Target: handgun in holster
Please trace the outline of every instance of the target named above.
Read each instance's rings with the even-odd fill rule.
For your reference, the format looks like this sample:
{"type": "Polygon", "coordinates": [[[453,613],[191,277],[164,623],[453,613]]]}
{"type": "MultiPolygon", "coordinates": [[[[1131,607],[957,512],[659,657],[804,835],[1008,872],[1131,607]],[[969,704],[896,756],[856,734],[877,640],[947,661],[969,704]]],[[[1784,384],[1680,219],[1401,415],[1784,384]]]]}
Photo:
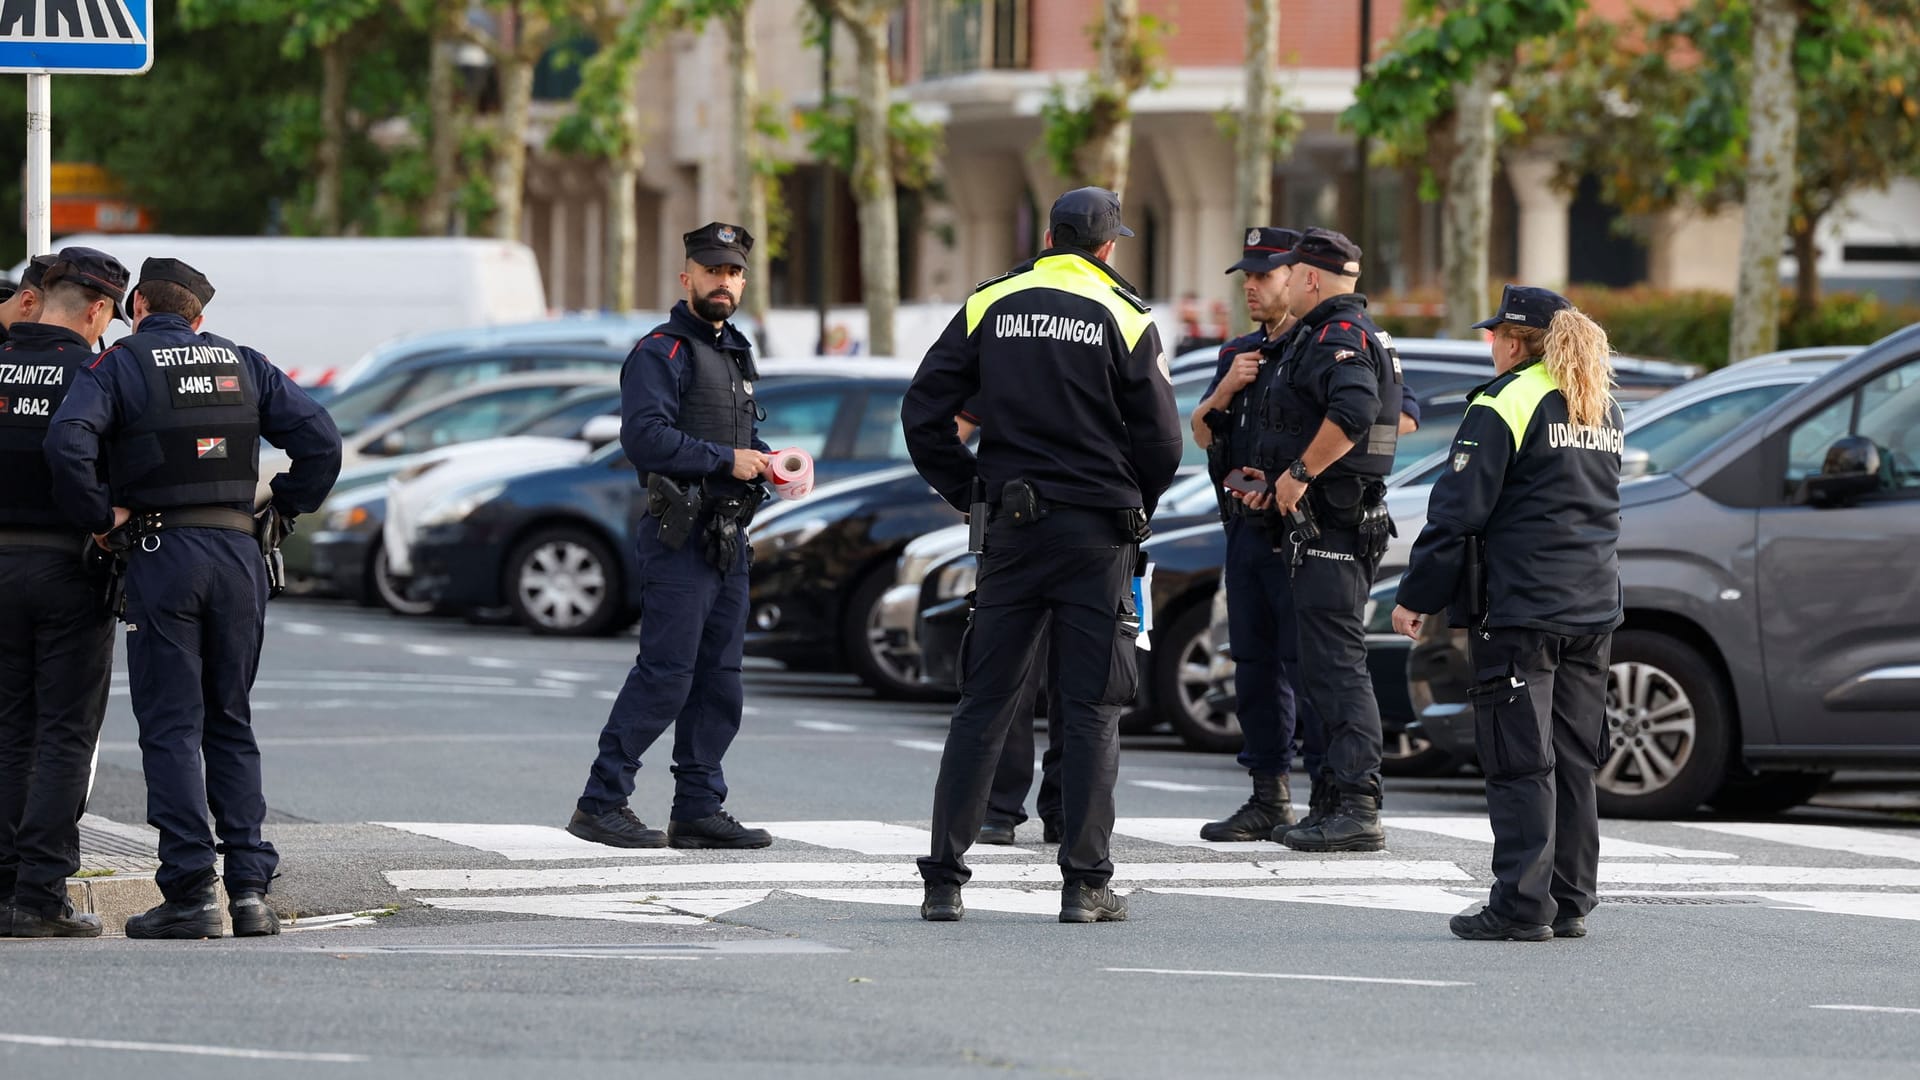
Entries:
{"type": "Polygon", "coordinates": [[[1469,625],[1485,636],[1489,605],[1487,597],[1485,538],[1479,534],[1470,534],[1465,538],[1464,553],[1464,588],[1469,625]]]}
{"type": "Polygon", "coordinates": [[[256,523],[255,534],[261,550],[269,583],[269,600],[284,593],[286,583],[285,563],[281,550],[284,539],[294,531],[294,520],[270,504],[254,515],[256,523]]]}
{"type": "Polygon", "coordinates": [[[705,495],[702,488],[696,484],[681,485],[660,474],[651,474],[647,480],[648,502],[648,513],[659,520],[659,536],[662,544],[670,550],[677,550],[684,546],[691,536],[701,514],[705,495]]]}
{"type": "Polygon", "coordinates": [[[968,501],[968,551],[976,555],[983,554],[985,550],[987,523],[989,512],[985,481],[976,475],[970,482],[968,501]]]}
{"type": "MultiPolygon", "coordinates": [[[[731,569],[739,551],[744,531],[764,495],[764,491],[756,486],[748,494],[713,497],[707,500],[712,511],[705,533],[705,553],[710,565],[725,573],[731,569]]],[[[665,521],[663,517],[662,536],[665,541],[665,521]]]]}
{"type": "Polygon", "coordinates": [[[89,540],[86,547],[86,564],[89,571],[100,576],[105,611],[115,619],[125,622],[127,553],[135,541],[129,526],[121,526],[110,531],[104,537],[105,549],[89,540]]]}

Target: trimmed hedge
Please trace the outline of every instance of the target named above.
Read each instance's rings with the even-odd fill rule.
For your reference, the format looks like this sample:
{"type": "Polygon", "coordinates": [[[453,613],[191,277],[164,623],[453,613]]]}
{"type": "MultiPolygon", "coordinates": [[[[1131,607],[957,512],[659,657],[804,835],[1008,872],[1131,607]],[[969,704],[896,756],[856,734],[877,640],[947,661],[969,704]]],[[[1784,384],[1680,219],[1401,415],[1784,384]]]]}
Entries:
{"type": "MultiPolygon", "coordinates": [[[[1605,328],[1615,349],[1623,355],[1688,362],[1710,371],[1725,366],[1729,344],[1732,297],[1709,291],[1666,291],[1644,286],[1621,289],[1577,286],[1567,289],[1568,298],[1605,328]]],[[[1809,318],[1793,319],[1791,296],[1782,296],[1779,349],[1829,345],[1867,345],[1920,319],[1920,307],[1886,305],[1873,295],[1827,294],[1809,318]]],[[[1436,316],[1388,314],[1378,319],[1383,328],[1399,337],[1432,337],[1441,323],[1436,316]]],[[[1427,298],[1381,297],[1374,306],[1391,312],[1397,303],[1427,298]]]]}

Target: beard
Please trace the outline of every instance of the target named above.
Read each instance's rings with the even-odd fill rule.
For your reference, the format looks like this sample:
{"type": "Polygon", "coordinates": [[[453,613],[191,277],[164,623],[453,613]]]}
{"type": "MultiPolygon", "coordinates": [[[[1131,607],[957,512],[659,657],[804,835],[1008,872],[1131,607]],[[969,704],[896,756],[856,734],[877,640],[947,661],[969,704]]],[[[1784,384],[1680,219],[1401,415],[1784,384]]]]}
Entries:
{"type": "Polygon", "coordinates": [[[723,290],[717,290],[708,296],[691,299],[690,306],[694,313],[701,318],[710,322],[723,322],[730,318],[737,307],[737,301],[731,294],[723,290]]]}

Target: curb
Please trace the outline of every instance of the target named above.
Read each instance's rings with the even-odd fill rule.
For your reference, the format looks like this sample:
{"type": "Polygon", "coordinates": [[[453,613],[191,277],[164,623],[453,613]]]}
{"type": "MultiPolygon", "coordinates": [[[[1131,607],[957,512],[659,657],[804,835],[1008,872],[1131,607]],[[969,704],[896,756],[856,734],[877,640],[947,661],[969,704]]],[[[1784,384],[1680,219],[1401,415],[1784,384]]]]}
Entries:
{"type": "MultiPolygon", "coordinates": [[[[117,874],[105,877],[69,878],[67,884],[69,899],[76,911],[100,915],[106,935],[123,935],[127,917],[142,913],[162,902],[164,898],[155,881],[154,874],[117,874]]],[[[223,884],[216,882],[216,889],[222,914],[223,934],[231,935],[231,922],[226,910],[228,901],[223,884]]]]}

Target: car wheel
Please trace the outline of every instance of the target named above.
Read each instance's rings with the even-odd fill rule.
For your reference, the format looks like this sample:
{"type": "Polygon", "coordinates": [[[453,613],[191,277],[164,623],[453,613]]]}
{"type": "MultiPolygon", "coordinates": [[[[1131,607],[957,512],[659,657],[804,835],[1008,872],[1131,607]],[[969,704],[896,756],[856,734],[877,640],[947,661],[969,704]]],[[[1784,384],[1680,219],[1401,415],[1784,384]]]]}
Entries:
{"type": "Polygon", "coordinates": [[[852,673],[882,698],[897,700],[935,700],[948,695],[925,686],[920,680],[921,665],[919,656],[888,641],[881,622],[882,598],[894,580],[892,562],[883,560],[883,566],[863,579],[854,591],[842,617],[842,642],[852,673]]]}
{"type": "Polygon", "coordinates": [[[1606,757],[1597,774],[1599,811],[1602,815],[1618,817],[1670,817],[1692,813],[1723,785],[1729,749],[1732,715],[1719,673],[1695,648],[1676,638],[1654,631],[1630,630],[1615,634],[1606,697],[1607,730],[1603,739],[1606,757]]]}
{"type": "Polygon", "coordinates": [[[1805,803],[1825,787],[1834,774],[1829,771],[1810,772],[1765,772],[1749,776],[1732,777],[1707,801],[1715,810],[1732,815],[1765,815],[1777,813],[1805,803]]]}
{"type": "Polygon", "coordinates": [[[1205,699],[1212,684],[1212,637],[1208,604],[1195,604],[1185,609],[1164,628],[1151,631],[1153,648],[1149,652],[1152,683],[1150,696],[1161,719],[1170,724],[1187,748],[1210,753],[1237,752],[1243,744],[1239,722],[1233,714],[1215,712],[1205,699]]]}
{"type": "Polygon", "coordinates": [[[1451,754],[1433,744],[1431,740],[1416,731],[1404,730],[1388,733],[1384,736],[1381,771],[1387,775],[1410,777],[1431,777],[1451,775],[1461,769],[1461,762],[1451,754]]]}
{"type": "Polygon", "coordinates": [[[620,567],[608,546],[595,536],[579,528],[563,527],[540,530],[517,546],[507,563],[506,591],[517,621],[536,633],[566,636],[598,636],[615,630],[624,601],[620,567]]]}
{"type": "Polygon", "coordinates": [[[385,548],[381,546],[375,549],[368,574],[372,586],[370,592],[391,611],[397,614],[414,616],[431,614],[435,606],[433,602],[409,599],[398,581],[391,574],[385,548]]]}

